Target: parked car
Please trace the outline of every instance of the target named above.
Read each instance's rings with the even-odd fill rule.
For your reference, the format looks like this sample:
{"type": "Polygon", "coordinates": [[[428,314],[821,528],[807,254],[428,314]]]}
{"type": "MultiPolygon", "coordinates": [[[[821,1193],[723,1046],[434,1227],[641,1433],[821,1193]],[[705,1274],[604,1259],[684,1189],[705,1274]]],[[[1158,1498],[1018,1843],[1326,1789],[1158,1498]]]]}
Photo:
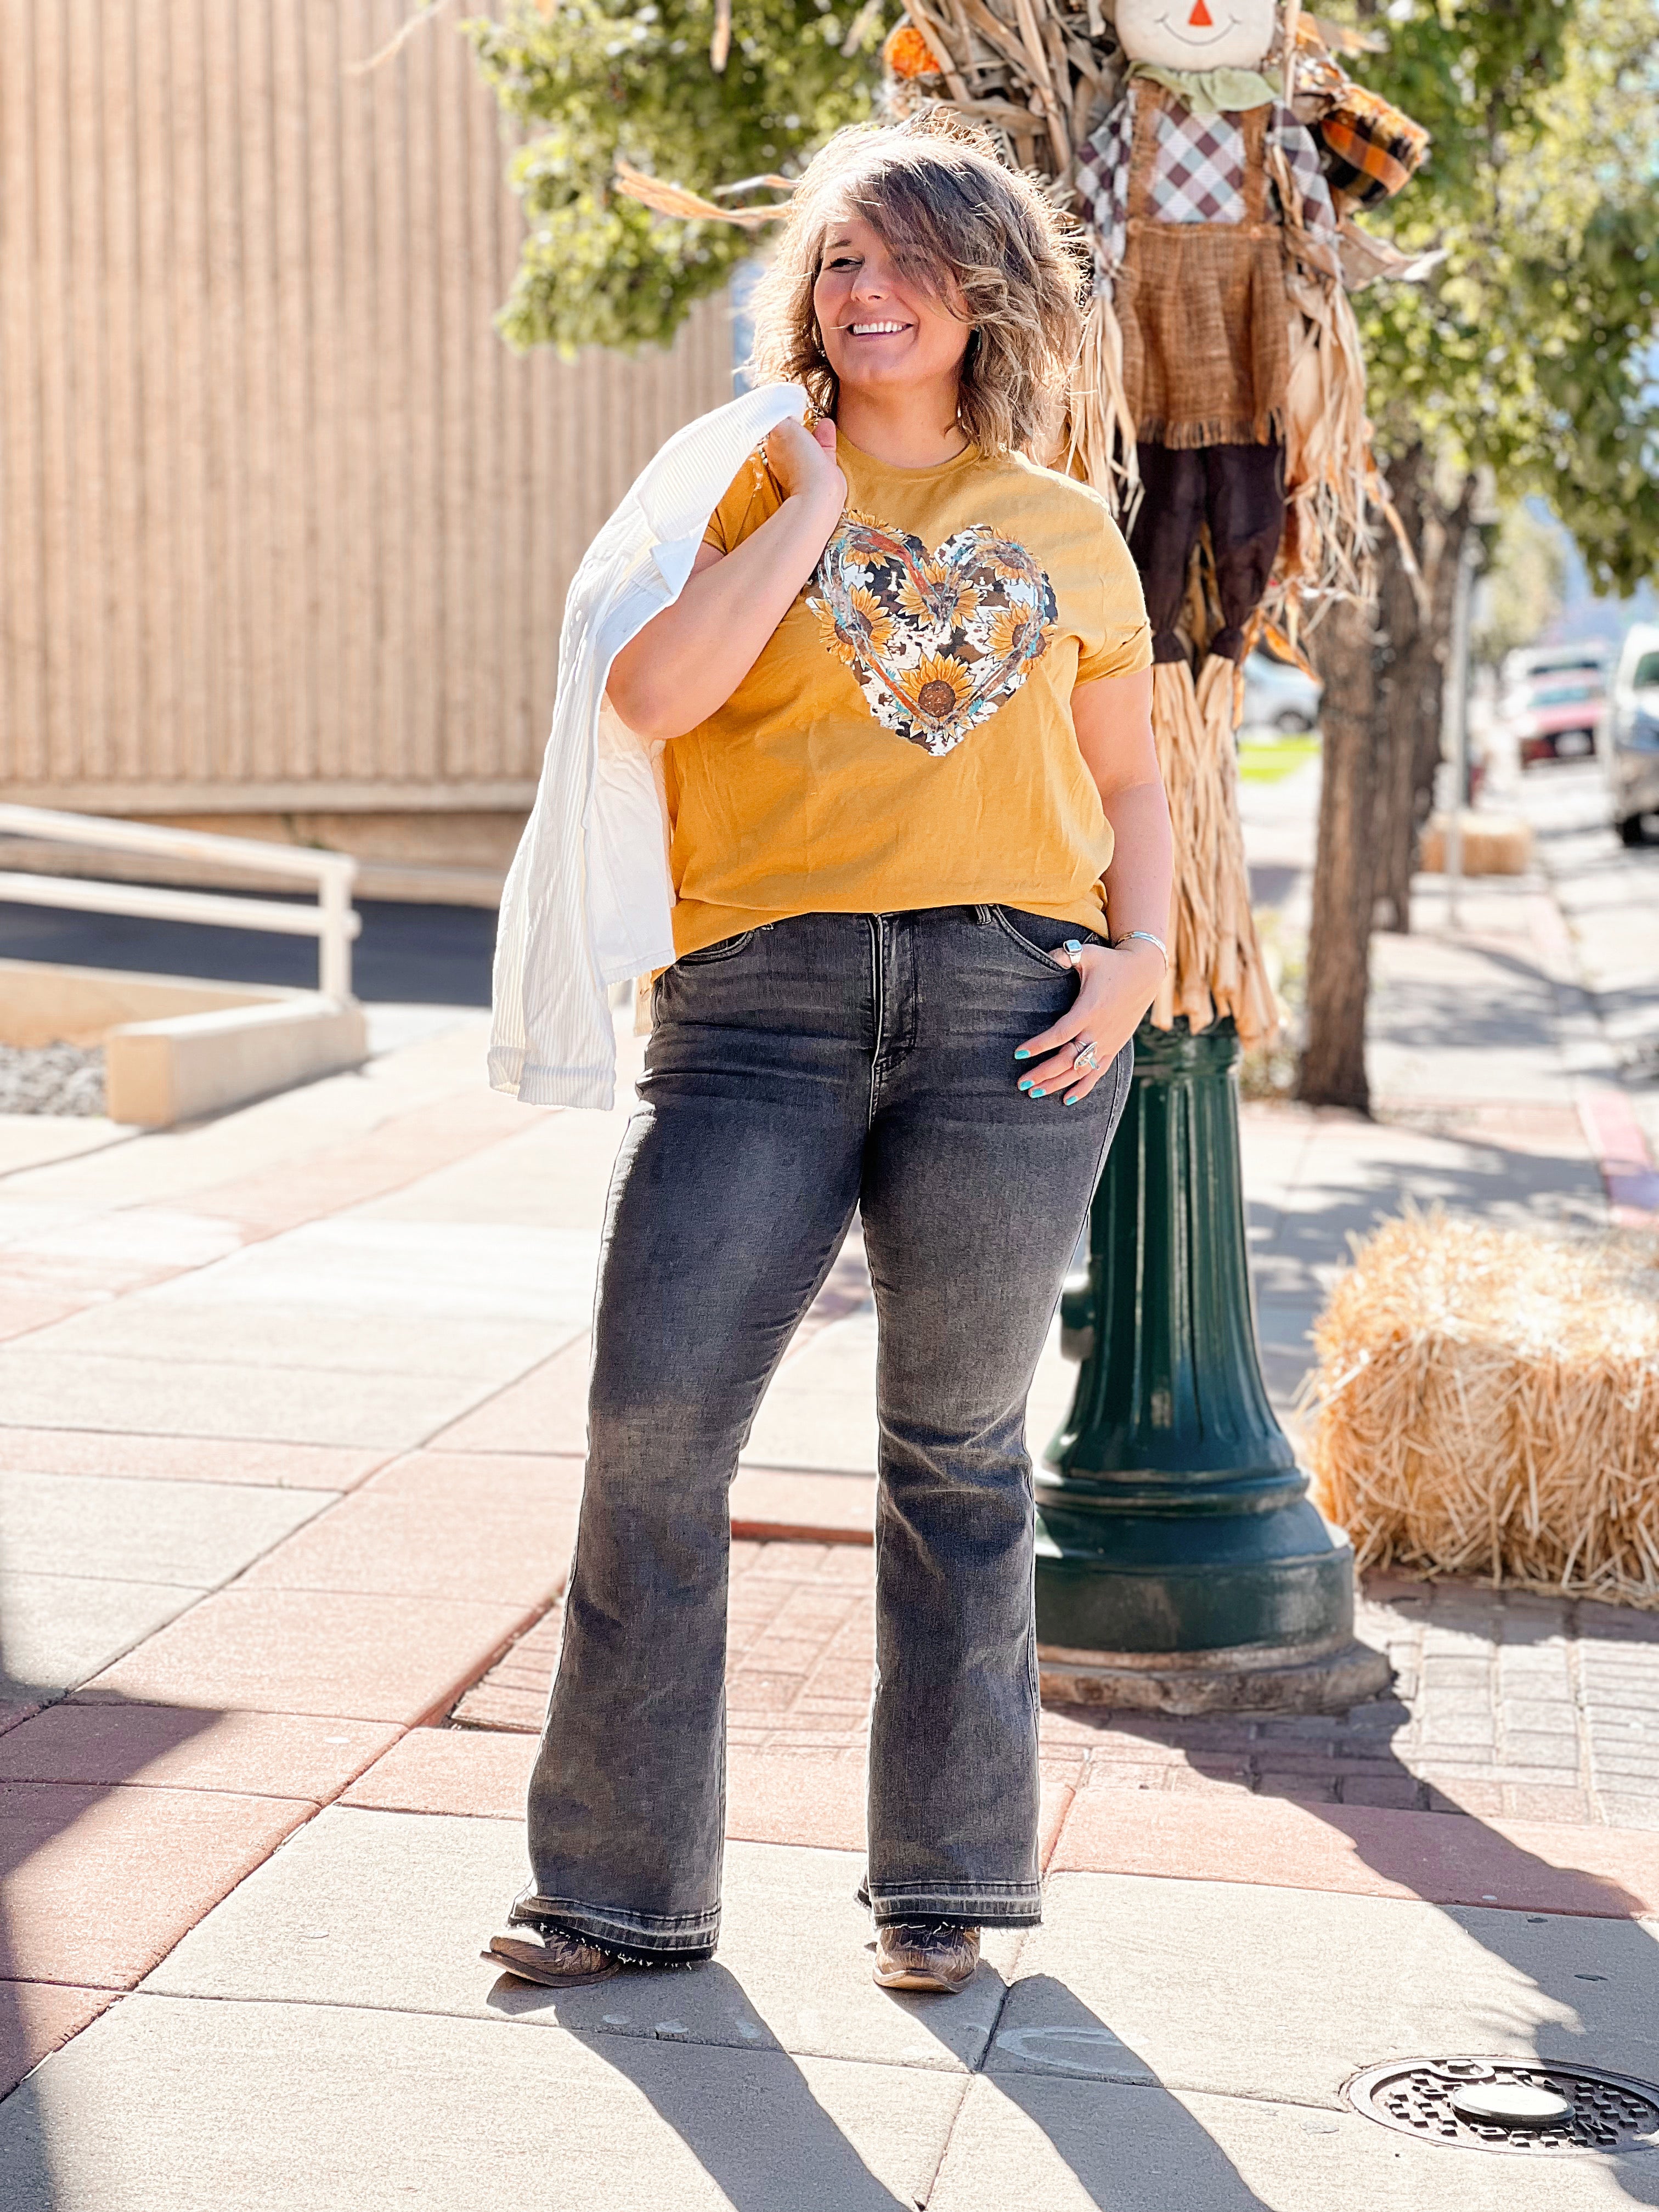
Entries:
{"type": "Polygon", "coordinates": [[[1636,624],[1626,634],[1613,676],[1602,758],[1610,793],[1613,821],[1626,845],[1643,842],[1643,816],[1659,813],[1659,624],[1636,624]]]}
{"type": "Polygon", "coordinates": [[[1244,665],[1245,685],[1243,727],[1270,727],[1287,735],[1311,731],[1316,726],[1322,687],[1292,665],[1279,662],[1261,650],[1250,653],[1244,665]]]}
{"type": "Polygon", "coordinates": [[[1507,654],[1504,665],[1504,691],[1501,715],[1522,769],[1546,760],[1589,757],[1596,750],[1596,733],[1605,714],[1608,648],[1598,641],[1571,646],[1524,649],[1507,654]]]}

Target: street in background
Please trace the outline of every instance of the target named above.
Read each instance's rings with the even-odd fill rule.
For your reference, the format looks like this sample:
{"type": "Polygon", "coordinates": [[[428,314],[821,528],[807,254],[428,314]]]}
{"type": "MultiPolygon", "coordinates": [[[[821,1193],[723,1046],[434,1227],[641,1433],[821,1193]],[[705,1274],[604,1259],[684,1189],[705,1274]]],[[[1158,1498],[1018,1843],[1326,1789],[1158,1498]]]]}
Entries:
{"type": "Polygon", "coordinates": [[[1571,645],[1518,650],[1504,657],[1500,711],[1522,769],[1543,761],[1588,757],[1595,752],[1597,732],[1606,710],[1607,647],[1598,641],[1571,645]]]}
{"type": "Polygon", "coordinates": [[[1271,728],[1287,735],[1311,732],[1317,726],[1322,685],[1293,665],[1279,661],[1259,649],[1249,655],[1244,665],[1245,689],[1242,726],[1245,728],[1271,728]]]}

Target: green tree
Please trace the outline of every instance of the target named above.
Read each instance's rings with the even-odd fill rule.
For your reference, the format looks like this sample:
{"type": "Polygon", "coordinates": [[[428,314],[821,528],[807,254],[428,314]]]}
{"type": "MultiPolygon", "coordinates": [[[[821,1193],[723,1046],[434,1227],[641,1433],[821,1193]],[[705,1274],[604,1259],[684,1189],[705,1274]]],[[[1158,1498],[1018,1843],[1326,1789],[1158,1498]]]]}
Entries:
{"type": "Polygon", "coordinates": [[[1540,494],[1574,539],[1595,583],[1626,591],[1659,566],[1659,21],[1650,0],[1394,0],[1382,19],[1366,4],[1348,15],[1387,29],[1388,50],[1366,63],[1365,79],[1426,124],[1434,137],[1428,164],[1400,198],[1367,223],[1409,252],[1442,247],[1446,258],[1425,283],[1377,285],[1358,300],[1379,452],[1423,585],[1415,586],[1392,532],[1380,538],[1376,609],[1333,608],[1313,647],[1326,679],[1325,769],[1299,1095],[1312,1103],[1368,1107],[1364,1042],[1370,937],[1376,920],[1407,927],[1412,856],[1438,760],[1442,681],[1456,574],[1473,514],[1475,471],[1489,467],[1504,502],[1540,494]]]}
{"type": "Polygon", "coordinates": [[[726,224],[660,217],[612,188],[617,155],[651,174],[702,191],[797,164],[837,127],[868,115],[880,29],[874,10],[825,0],[738,0],[726,66],[717,73],[709,60],[714,11],[708,0],[562,0],[545,12],[532,0],[518,0],[497,19],[475,18],[462,26],[504,110],[536,135],[513,155],[510,179],[523,198],[527,231],[514,287],[499,320],[504,337],[520,349],[549,342],[568,353],[591,343],[624,348],[667,342],[696,301],[720,289],[755,246],[750,234],[726,224]]]}

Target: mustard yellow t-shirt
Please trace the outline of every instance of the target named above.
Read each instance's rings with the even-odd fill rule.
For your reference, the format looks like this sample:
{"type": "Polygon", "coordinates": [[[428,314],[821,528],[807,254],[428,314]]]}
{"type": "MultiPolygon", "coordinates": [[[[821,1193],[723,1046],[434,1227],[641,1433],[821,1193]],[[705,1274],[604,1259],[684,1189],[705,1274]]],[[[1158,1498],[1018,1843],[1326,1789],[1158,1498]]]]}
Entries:
{"type": "MultiPolygon", "coordinates": [[[[757,925],[811,911],[885,912],[966,903],[1002,904],[1099,929],[1113,836],[1077,743],[1069,702],[1076,684],[1141,671],[1152,657],[1140,586],[1121,535],[1096,492],[1014,454],[983,457],[975,449],[929,469],[901,469],[876,462],[842,438],[836,453],[848,485],[848,507],[810,581],[726,704],[665,750],[676,951],[682,955],[757,925]]],[[[744,467],[710,520],[706,541],[728,553],[778,509],[782,495],[757,454],[744,467]]]]}

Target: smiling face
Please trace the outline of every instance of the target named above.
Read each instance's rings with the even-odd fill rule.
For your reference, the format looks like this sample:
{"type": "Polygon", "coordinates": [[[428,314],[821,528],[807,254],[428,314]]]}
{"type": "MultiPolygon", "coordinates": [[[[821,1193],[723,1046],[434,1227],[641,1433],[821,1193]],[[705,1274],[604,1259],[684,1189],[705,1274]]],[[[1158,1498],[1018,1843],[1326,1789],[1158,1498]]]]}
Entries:
{"type": "Polygon", "coordinates": [[[1170,69],[1200,70],[1228,67],[1259,69],[1271,46],[1275,26],[1274,0],[1118,0],[1115,21],[1119,39],[1128,58],[1170,69]]]}
{"type": "Polygon", "coordinates": [[[899,268],[875,227],[863,217],[845,210],[833,216],[825,231],[820,264],[811,298],[825,356],[843,388],[852,391],[954,386],[959,375],[971,325],[899,268]]]}

